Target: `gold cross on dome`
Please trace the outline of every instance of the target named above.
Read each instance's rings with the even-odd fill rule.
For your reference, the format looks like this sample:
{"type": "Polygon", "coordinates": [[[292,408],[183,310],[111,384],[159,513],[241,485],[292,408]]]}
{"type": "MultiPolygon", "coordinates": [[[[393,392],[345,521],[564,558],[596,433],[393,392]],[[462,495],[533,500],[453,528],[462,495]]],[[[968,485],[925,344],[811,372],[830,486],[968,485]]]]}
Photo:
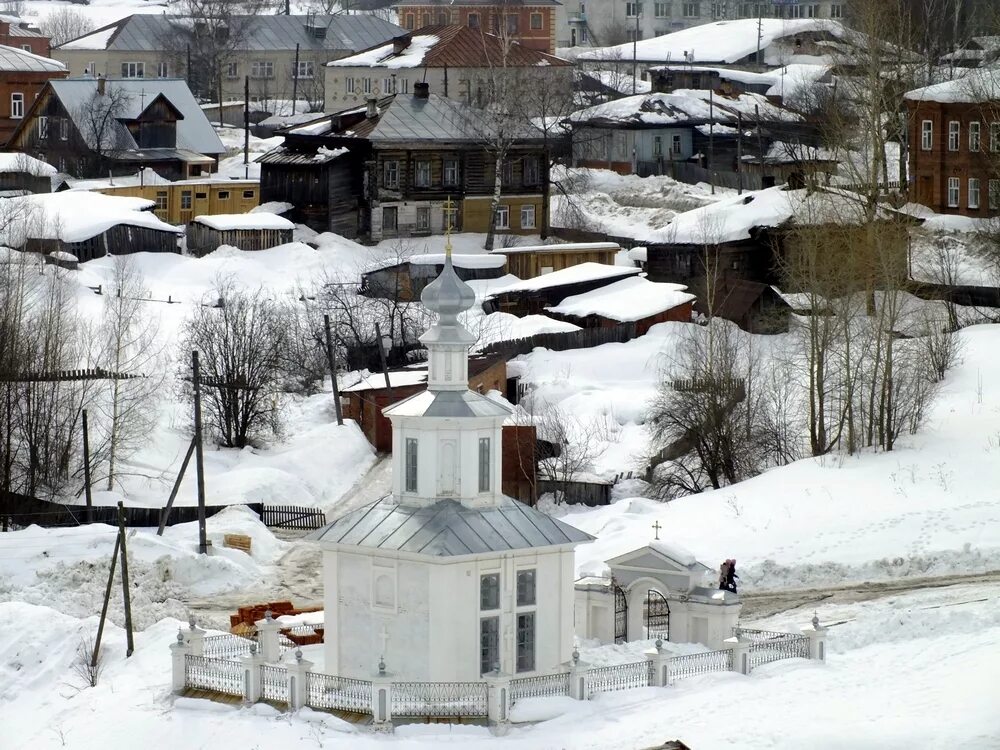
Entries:
{"type": "Polygon", "coordinates": [[[455,206],[449,195],[442,205],[444,216],[445,233],[446,237],[445,251],[446,257],[450,257],[452,253],[452,247],[450,238],[452,226],[452,212],[455,206]]]}

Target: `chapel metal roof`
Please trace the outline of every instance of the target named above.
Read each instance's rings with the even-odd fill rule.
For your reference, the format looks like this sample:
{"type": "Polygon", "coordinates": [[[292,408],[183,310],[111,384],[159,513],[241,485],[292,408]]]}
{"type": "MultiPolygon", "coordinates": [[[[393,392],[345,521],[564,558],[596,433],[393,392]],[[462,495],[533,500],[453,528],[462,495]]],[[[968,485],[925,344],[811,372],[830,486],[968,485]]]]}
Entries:
{"type": "Polygon", "coordinates": [[[442,499],[429,506],[409,506],[397,504],[392,497],[387,497],[345,515],[310,535],[310,539],[368,548],[412,553],[436,557],[448,557],[581,543],[594,540],[591,535],[510,498],[504,497],[500,505],[486,508],[469,508],[454,500],[442,499]]]}
{"type": "Polygon", "coordinates": [[[484,395],[470,391],[436,391],[428,389],[415,394],[384,409],[382,414],[389,416],[458,418],[463,417],[507,417],[511,412],[510,408],[484,395]]]}

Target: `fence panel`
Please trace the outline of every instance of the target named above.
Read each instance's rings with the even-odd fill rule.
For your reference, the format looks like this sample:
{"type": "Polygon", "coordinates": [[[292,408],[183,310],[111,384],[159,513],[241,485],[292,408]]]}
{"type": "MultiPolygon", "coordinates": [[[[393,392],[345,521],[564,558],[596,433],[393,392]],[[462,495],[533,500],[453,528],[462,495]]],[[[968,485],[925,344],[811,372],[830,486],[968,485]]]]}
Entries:
{"type": "Polygon", "coordinates": [[[260,513],[262,522],[268,527],[277,528],[285,528],[307,530],[313,530],[321,528],[326,524],[326,518],[323,512],[313,507],[263,505],[260,513]]]}
{"type": "Polygon", "coordinates": [[[733,655],[731,649],[723,649],[714,651],[671,658],[669,673],[671,682],[675,679],[681,679],[706,673],[732,671],[733,661],[733,655]]]}
{"type": "Polygon", "coordinates": [[[521,698],[560,696],[569,695],[569,685],[570,672],[514,679],[510,683],[510,694],[512,704],[521,698]]]}
{"type": "Polygon", "coordinates": [[[250,654],[250,648],[254,641],[237,635],[228,634],[226,635],[212,636],[204,638],[204,656],[210,658],[233,659],[250,654]]]}
{"type": "Polygon", "coordinates": [[[650,683],[650,674],[649,663],[646,659],[640,662],[610,666],[589,670],[590,690],[590,696],[603,692],[631,689],[641,687],[647,687],[650,683]]]}
{"type": "Polygon", "coordinates": [[[482,717],[488,714],[487,697],[487,686],[485,682],[404,682],[392,684],[392,716],[453,717],[482,717]]]}
{"type": "Polygon", "coordinates": [[[784,659],[799,658],[809,659],[809,649],[808,636],[790,636],[792,637],[759,641],[751,644],[749,648],[749,663],[751,670],[759,666],[784,659]]]}
{"type": "Polygon", "coordinates": [[[185,658],[185,686],[237,696],[244,696],[244,670],[240,662],[223,659],[196,656],[188,654],[185,658]]]}
{"type": "Polygon", "coordinates": [[[320,673],[309,672],[306,676],[307,703],[311,708],[341,710],[359,713],[370,713],[372,690],[370,681],[337,677],[320,673]]]}
{"type": "Polygon", "coordinates": [[[280,667],[269,665],[262,665],[260,668],[260,675],[261,697],[264,700],[286,703],[288,699],[287,670],[280,667]]]}

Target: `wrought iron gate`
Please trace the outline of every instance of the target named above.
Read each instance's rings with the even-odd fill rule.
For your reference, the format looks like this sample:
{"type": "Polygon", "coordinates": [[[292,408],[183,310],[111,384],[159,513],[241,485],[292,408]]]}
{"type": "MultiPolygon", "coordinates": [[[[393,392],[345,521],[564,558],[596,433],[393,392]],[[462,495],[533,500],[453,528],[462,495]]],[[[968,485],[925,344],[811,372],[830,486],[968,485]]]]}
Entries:
{"type": "Polygon", "coordinates": [[[628,611],[627,597],[625,591],[615,584],[613,584],[615,597],[615,604],[614,635],[615,643],[624,643],[627,639],[627,609],[628,611]]]}
{"type": "Polygon", "coordinates": [[[647,595],[645,613],[646,637],[651,638],[658,637],[668,641],[670,612],[667,599],[658,591],[649,588],[647,595]]]}

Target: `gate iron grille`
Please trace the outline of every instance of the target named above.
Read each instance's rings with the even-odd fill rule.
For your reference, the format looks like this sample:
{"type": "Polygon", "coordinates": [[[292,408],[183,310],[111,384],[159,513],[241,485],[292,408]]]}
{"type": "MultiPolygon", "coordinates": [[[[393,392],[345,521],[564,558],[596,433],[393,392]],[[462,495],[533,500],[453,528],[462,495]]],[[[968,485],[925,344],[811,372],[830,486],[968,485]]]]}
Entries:
{"type": "Polygon", "coordinates": [[[486,682],[404,682],[392,684],[392,715],[401,716],[446,717],[458,716],[479,717],[488,716],[486,682]]]}
{"type": "Polygon", "coordinates": [[[730,648],[708,652],[675,657],[670,660],[669,674],[671,682],[675,679],[681,679],[706,673],[732,671],[733,661],[733,654],[730,648]]]}
{"type": "Polygon", "coordinates": [[[571,675],[567,672],[556,674],[514,679],[510,683],[510,693],[512,703],[523,698],[538,697],[561,696],[569,695],[569,680],[571,675]]]}
{"type": "Polygon", "coordinates": [[[603,692],[630,689],[649,686],[649,663],[647,660],[626,664],[615,665],[589,670],[589,686],[590,696],[603,692]]]}
{"type": "Polygon", "coordinates": [[[646,637],[650,639],[658,636],[664,640],[669,640],[669,619],[670,613],[668,601],[661,593],[653,589],[649,589],[647,593],[645,617],[646,621],[646,637]]]}
{"type": "Polygon", "coordinates": [[[239,662],[193,655],[185,655],[185,686],[194,688],[237,696],[244,696],[244,669],[239,662]]]}
{"type": "Polygon", "coordinates": [[[287,675],[287,671],[283,668],[270,665],[263,665],[260,667],[261,697],[265,700],[286,703],[288,698],[287,675]]]}
{"type": "Polygon", "coordinates": [[[308,672],[306,676],[307,702],[310,707],[321,709],[334,709],[362,713],[370,713],[372,702],[371,682],[366,680],[343,678],[320,673],[308,672]]]}
{"type": "Polygon", "coordinates": [[[616,644],[626,643],[627,638],[627,616],[628,606],[627,597],[625,591],[616,584],[613,584],[614,589],[615,601],[614,639],[616,644]]]}

